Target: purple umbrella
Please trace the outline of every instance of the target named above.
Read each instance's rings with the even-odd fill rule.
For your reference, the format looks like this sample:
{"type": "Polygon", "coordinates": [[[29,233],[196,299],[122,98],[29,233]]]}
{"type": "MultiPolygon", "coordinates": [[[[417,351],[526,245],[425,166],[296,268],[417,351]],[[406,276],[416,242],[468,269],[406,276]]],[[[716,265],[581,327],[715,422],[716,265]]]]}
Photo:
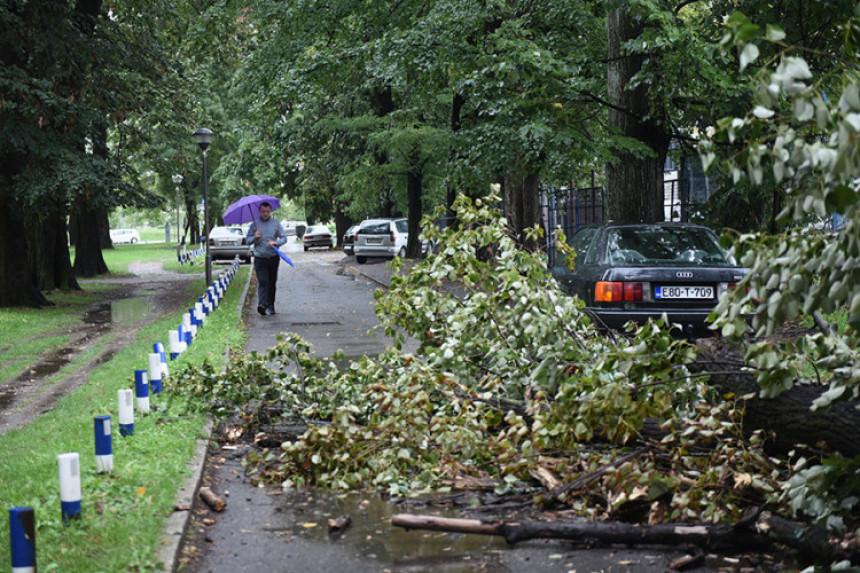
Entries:
{"type": "Polygon", "coordinates": [[[273,211],[280,207],[280,202],[277,198],[267,195],[250,195],[242,198],[230,205],[225,212],[223,216],[224,223],[228,225],[236,225],[253,221],[259,218],[259,205],[264,202],[268,202],[271,206],[273,211]]]}

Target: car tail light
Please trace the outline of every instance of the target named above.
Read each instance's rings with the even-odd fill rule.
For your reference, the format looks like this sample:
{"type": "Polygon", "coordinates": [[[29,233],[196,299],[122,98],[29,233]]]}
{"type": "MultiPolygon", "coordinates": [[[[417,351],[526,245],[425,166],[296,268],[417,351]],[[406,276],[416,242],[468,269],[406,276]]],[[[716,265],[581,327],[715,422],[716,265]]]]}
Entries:
{"type": "Polygon", "coordinates": [[[309,240],[312,239],[313,236],[311,235],[304,235],[303,239],[305,240],[309,240]]]}
{"type": "Polygon", "coordinates": [[[595,294],[595,301],[601,302],[642,301],[643,295],[643,283],[639,282],[612,282],[600,281],[596,283],[595,294]]]}
{"type": "Polygon", "coordinates": [[[737,286],[737,282],[721,282],[723,283],[718,283],[717,288],[717,299],[721,298],[727,291],[737,286]]]}
{"type": "Polygon", "coordinates": [[[208,242],[209,242],[209,246],[215,246],[215,242],[214,239],[210,238],[208,242]]]}
{"type": "Polygon", "coordinates": [[[396,240],[394,231],[390,231],[390,241],[395,244],[396,240]]]}

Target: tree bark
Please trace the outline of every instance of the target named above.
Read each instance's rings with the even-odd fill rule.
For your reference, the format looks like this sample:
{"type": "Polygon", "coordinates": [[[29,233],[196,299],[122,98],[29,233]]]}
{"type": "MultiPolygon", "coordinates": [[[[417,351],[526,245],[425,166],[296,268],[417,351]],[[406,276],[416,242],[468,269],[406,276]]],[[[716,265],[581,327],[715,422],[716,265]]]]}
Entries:
{"type": "Polygon", "coordinates": [[[46,205],[51,211],[40,216],[28,222],[28,235],[29,241],[28,256],[31,268],[36,269],[38,288],[43,291],[50,291],[57,289],[66,291],[80,289],[71,264],[66,218],[66,214],[62,206],[55,204],[46,205]]]}
{"type": "Polygon", "coordinates": [[[608,164],[606,174],[606,219],[618,222],[655,222],[664,220],[664,207],[663,170],[671,136],[653,119],[655,112],[649,107],[647,85],[641,84],[633,90],[627,88],[629,82],[642,66],[644,57],[638,54],[630,55],[624,53],[622,47],[625,42],[639,36],[643,28],[635,23],[626,5],[622,3],[611,9],[607,20],[609,57],[607,84],[610,105],[608,122],[621,135],[642,143],[651,151],[647,156],[626,151],[616,153],[616,161],[608,164]]]}
{"type": "Polygon", "coordinates": [[[0,307],[24,306],[31,307],[43,307],[51,304],[37,287],[37,279],[28,261],[27,252],[27,243],[23,220],[23,215],[11,201],[4,201],[0,206],[0,307]]]}
{"type": "Polygon", "coordinates": [[[420,225],[423,212],[422,196],[423,194],[423,165],[418,159],[413,156],[407,174],[407,197],[409,234],[407,244],[407,257],[412,258],[420,258],[421,254],[420,225]]]}
{"type": "Polygon", "coordinates": [[[533,539],[561,539],[585,543],[640,545],[679,545],[690,544],[707,547],[726,547],[734,550],[741,549],[765,548],[776,542],[791,546],[801,551],[806,557],[818,560],[832,558],[837,552],[828,542],[826,531],[822,528],[793,522],[771,515],[763,515],[756,523],[756,527],[750,527],[753,523],[743,523],[738,525],[718,524],[694,524],[672,523],[652,525],[641,525],[619,522],[543,522],[461,519],[422,515],[399,514],[392,517],[392,525],[410,529],[416,529],[501,536],[510,544],[533,539]]]}
{"type": "Polygon", "coordinates": [[[710,373],[709,384],[722,392],[737,395],[756,394],[754,398],[746,402],[743,424],[745,432],[750,433],[759,429],[768,431],[772,437],[766,444],[771,453],[786,453],[801,444],[839,452],[844,456],[850,458],[860,455],[860,442],[856,438],[860,433],[860,400],[845,400],[833,403],[829,408],[819,411],[810,410],[813,402],[822,395],[826,387],[797,385],[773,398],[762,398],[757,395],[760,389],[753,375],[739,370],[744,361],[740,349],[720,339],[701,339],[696,343],[703,351],[697,362],[690,367],[692,372],[710,373]]]}
{"type": "Polygon", "coordinates": [[[101,241],[98,227],[99,223],[98,211],[91,208],[86,195],[80,195],[76,202],[76,233],[77,239],[74,269],[77,276],[82,277],[92,277],[107,273],[108,269],[103,257],[101,247],[101,241]]]}
{"type": "Polygon", "coordinates": [[[524,230],[542,223],[539,188],[539,175],[535,172],[531,172],[522,177],[513,171],[505,177],[503,186],[505,210],[505,214],[512,231],[520,244],[526,249],[536,251],[540,244],[536,241],[530,241],[525,238],[524,230]]]}

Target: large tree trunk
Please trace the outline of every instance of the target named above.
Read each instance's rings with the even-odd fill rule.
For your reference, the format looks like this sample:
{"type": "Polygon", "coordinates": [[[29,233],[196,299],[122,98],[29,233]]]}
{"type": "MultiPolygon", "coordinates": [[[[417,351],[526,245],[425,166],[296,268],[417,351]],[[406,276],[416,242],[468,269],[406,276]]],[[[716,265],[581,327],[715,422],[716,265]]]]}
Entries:
{"type": "Polygon", "coordinates": [[[746,401],[743,426],[746,433],[760,429],[768,431],[770,435],[767,446],[772,453],[785,453],[795,448],[797,444],[805,444],[814,448],[822,447],[827,450],[840,452],[844,456],[850,458],[860,455],[860,441],[856,440],[860,432],[860,403],[856,400],[846,400],[835,402],[827,410],[811,410],[813,403],[828,387],[796,385],[774,398],[759,398],[760,389],[753,375],[741,370],[744,364],[741,348],[719,339],[701,339],[696,343],[703,352],[697,362],[690,367],[692,372],[710,373],[709,385],[718,389],[721,394],[732,394],[738,396],[754,394],[755,398],[746,401]]]}
{"type": "MultiPolygon", "coordinates": [[[[461,93],[458,92],[454,94],[452,103],[450,127],[452,134],[452,140],[456,140],[457,135],[462,126],[462,109],[465,101],[461,93]]],[[[458,193],[452,181],[452,177],[449,176],[446,188],[446,208],[447,226],[455,227],[457,224],[453,205],[458,193]]],[[[454,165],[457,154],[455,144],[452,144],[449,153],[449,165],[454,165]]]]}
{"type": "Polygon", "coordinates": [[[505,214],[512,231],[520,244],[526,249],[534,251],[539,248],[539,242],[527,240],[524,233],[525,229],[541,225],[542,221],[540,204],[539,179],[537,173],[529,173],[522,177],[515,173],[510,173],[505,177],[503,186],[505,210],[505,214]]]}
{"type": "Polygon", "coordinates": [[[626,5],[622,3],[608,13],[608,98],[611,105],[608,118],[610,126],[616,128],[621,135],[635,139],[651,149],[646,156],[625,151],[618,153],[614,162],[607,166],[606,179],[606,219],[618,222],[655,222],[664,220],[663,170],[671,136],[653,119],[645,120],[646,117],[655,117],[655,111],[649,108],[647,87],[644,83],[632,90],[627,89],[627,84],[642,67],[643,55],[626,55],[621,46],[628,40],[638,37],[642,31],[642,27],[635,24],[626,5]]]}
{"type": "Polygon", "coordinates": [[[92,277],[107,273],[108,269],[103,257],[101,247],[101,240],[99,232],[99,212],[91,208],[85,196],[81,195],[76,202],[76,214],[75,218],[77,242],[74,269],[77,276],[82,277],[92,277]]]}
{"type": "Polygon", "coordinates": [[[421,254],[420,225],[423,212],[422,200],[423,190],[423,165],[416,162],[411,165],[407,175],[407,195],[409,235],[407,245],[407,257],[412,258],[419,258],[421,254]]]}
{"type": "Polygon", "coordinates": [[[20,306],[39,307],[46,306],[50,304],[38,288],[36,276],[32,271],[26,255],[27,245],[22,213],[9,200],[0,204],[0,307],[20,306]]]}
{"type": "Polygon", "coordinates": [[[52,211],[28,222],[28,257],[31,268],[36,269],[38,287],[43,291],[51,291],[55,289],[66,290],[76,290],[80,288],[75,277],[70,260],[66,215],[61,205],[47,205],[52,211]]]}

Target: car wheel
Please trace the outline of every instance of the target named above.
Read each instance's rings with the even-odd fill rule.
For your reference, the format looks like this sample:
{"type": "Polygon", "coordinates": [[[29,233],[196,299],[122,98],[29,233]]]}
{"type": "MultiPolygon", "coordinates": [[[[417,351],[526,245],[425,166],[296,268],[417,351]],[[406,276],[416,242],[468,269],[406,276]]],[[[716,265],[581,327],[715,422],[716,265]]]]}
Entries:
{"type": "Polygon", "coordinates": [[[135,244],[139,241],[135,238],[133,238],[130,240],[131,244],[135,244]]]}
{"type": "Polygon", "coordinates": [[[367,257],[363,256],[356,256],[356,260],[359,264],[363,264],[366,263],[367,259],[367,257]]]}
{"type": "Polygon", "coordinates": [[[310,249],[309,248],[306,244],[304,247],[304,251],[306,252],[310,249]]]}
{"type": "Polygon", "coordinates": [[[401,258],[405,258],[406,256],[406,248],[402,246],[398,252],[397,256],[401,258]]]}

